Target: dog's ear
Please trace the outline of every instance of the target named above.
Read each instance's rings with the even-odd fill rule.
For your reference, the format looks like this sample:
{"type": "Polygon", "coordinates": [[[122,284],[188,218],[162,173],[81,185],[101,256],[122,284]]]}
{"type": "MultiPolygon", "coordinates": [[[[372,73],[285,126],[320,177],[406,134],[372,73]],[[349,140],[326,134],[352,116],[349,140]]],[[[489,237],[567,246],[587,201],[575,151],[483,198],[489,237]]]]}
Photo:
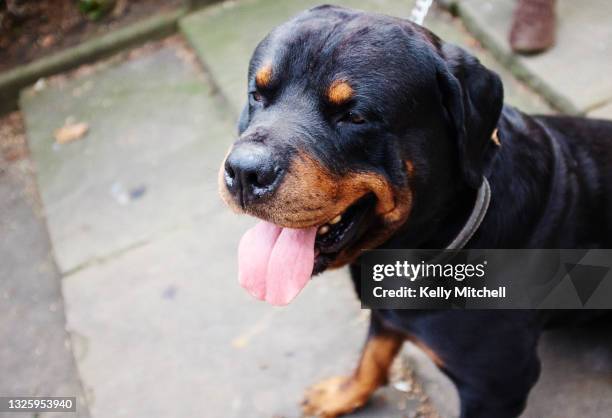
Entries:
{"type": "Polygon", "coordinates": [[[457,46],[445,43],[441,48],[442,58],[438,70],[438,81],[442,95],[442,101],[450,120],[451,126],[456,136],[459,153],[461,170],[467,183],[474,188],[479,188],[486,169],[495,153],[497,146],[491,139],[501,113],[503,102],[503,86],[499,77],[493,72],[484,67],[476,58],[457,46]]]}
{"type": "Polygon", "coordinates": [[[249,121],[249,104],[247,103],[243,108],[239,117],[238,124],[237,126],[239,135],[243,135],[241,134],[247,129],[249,121]]]}

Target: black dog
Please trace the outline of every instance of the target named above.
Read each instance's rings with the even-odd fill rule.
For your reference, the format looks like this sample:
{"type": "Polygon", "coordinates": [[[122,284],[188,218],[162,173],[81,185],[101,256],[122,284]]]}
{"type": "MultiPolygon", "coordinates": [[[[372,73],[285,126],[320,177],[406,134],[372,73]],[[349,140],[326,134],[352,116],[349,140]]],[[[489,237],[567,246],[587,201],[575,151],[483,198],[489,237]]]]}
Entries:
{"type": "MultiPolygon", "coordinates": [[[[276,29],[258,45],[249,68],[249,102],[239,122],[240,134],[220,171],[221,194],[231,208],[266,220],[246,234],[240,245],[240,281],[254,296],[278,304],[288,303],[315,273],[349,264],[354,283],[359,290],[359,255],[366,248],[444,248],[460,232],[471,212],[483,177],[490,183],[492,200],[484,221],[468,243],[467,248],[612,248],[612,122],[566,117],[531,117],[504,105],[501,80],[462,49],[445,43],[422,27],[400,19],[323,5],[305,12],[276,29]]],[[[373,311],[369,335],[358,367],[351,377],[328,380],[308,391],[305,402],[306,413],[335,418],[363,405],[376,388],[385,383],[389,366],[405,338],[421,346],[458,387],[463,418],[502,418],[519,416],[540,371],[536,348],[540,333],[552,320],[576,314],[529,311],[385,311],[373,311]]]]}

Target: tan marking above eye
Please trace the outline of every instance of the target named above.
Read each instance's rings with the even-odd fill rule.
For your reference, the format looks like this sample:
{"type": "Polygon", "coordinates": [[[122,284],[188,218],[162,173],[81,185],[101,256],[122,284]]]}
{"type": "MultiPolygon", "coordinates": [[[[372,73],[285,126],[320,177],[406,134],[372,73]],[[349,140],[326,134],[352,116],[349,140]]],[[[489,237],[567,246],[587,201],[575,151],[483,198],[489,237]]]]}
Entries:
{"type": "Polygon", "coordinates": [[[410,160],[406,160],[405,163],[406,171],[408,175],[409,178],[412,178],[414,175],[415,170],[414,163],[410,160]]]}
{"type": "Polygon", "coordinates": [[[267,63],[257,71],[255,78],[256,84],[259,88],[263,88],[268,86],[271,81],[273,72],[271,63],[267,63]]]}
{"type": "Polygon", "coordinates": [[[496,128],[493,132],[491,138],[491,139],[496,146],[500,147],[501,145],[501,143],[498,134],[498,129],[496,128]]]}
{"type": "Polygon", "coordinates": [[[346,80],[335,80],[331,85],[328,90],[327,95],[328,99],[331,103],[336,105],[340,105],[347,102],[352,98],[354,94],[354,90],[346,80]]]}

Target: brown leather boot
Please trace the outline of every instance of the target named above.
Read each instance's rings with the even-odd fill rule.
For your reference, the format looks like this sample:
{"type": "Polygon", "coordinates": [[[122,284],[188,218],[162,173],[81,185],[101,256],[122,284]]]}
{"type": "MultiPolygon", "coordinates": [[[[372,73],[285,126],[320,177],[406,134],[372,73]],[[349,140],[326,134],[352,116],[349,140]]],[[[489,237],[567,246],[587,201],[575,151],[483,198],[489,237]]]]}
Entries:
{"type": "Polygon", "coordinates": [[[554,44],[556,27],[555,9],[555,0],[519,0],[514,13],[512,26],[510,33],[510,45],[515,52],[522,54],[534,54],[542,52],[549,48],[554,44]]]}

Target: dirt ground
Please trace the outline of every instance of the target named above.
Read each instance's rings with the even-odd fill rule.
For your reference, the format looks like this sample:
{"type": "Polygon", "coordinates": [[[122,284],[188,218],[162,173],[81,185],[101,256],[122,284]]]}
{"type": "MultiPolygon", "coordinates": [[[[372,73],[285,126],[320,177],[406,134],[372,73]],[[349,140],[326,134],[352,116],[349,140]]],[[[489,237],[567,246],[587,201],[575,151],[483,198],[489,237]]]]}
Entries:
{"type": "Polygon", "coordinates": [[[80,11],[77,0],[0,0],[0,72],[31,61],[35,59],[77,44],[83,41],[100,35],[151,15],[176,8],[182,4],[183,0],[117,0],[112,10],[98,20],[93,21],[80,11]]]}
{"type": "Polygon", "coordinates": [[[1,173],[4,165],[10,163],[23,159],[28,155],[28,151],[25,136],[23,120],[22,116],[20,112],[13,112],[11,113],[0,117],[0,173],[1,173]]]}

